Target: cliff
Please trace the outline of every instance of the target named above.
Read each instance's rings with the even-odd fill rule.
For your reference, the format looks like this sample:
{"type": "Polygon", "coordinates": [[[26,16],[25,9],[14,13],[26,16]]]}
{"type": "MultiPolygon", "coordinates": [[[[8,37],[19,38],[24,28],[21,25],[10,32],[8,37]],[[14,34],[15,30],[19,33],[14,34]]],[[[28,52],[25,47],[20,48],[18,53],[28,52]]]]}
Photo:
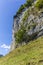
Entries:
{"type": "Polygon", "coordinates": [[[16,47],[20,46],[21,44],[23,45],[28,42],[35,39],[38,37],[43,35],[43,7],[41,9],[38,10],[35,6],[35,4],[38,2],[35,0],[31,3],[31,5],[28,6],[28,7],[27,6],[23,7],[23,4],[22,7],[21,7],[22,9],[19,9],[19,10],[16,15],[14,17],[13,29],[12,29],[12,44],[11,44],[11,50],[15,49],[16,47]],[[20,35],[20,34],[22,34],[20,35]],[[21,32],[21,33],[20,32],[21,32]],[[20,38],[21,38],[21,39],[20,38]],[[18,43],[18,44],[17,44],[18,43]],[[23,43],[23,44],[22,43],[23,43]]]}
{"type": "Polygon", "coordinates": [[[8,52],[10,53],[5,56],[1,58],[0,59],[0,65],[43,65],[43,0],[36,0],[38,1],[34,0],[27,0],[27,2],[23,5],[21,6],[17,13],[13,18],[14,19],[13,24],[12,35],[12,39],[11,48],[10,51],[12,52],[8,52]]]}

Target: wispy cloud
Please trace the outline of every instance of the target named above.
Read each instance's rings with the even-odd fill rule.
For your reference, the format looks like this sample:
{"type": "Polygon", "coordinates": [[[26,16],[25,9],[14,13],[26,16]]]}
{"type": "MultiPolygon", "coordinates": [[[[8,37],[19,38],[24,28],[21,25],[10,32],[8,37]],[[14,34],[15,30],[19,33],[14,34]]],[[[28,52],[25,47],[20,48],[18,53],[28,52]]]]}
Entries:
{"type": "Polygon", "coordinates": [[[7,44],[3,44],[0,46],[1,48],[10,49],[10,46],[6,45],[7,44]]]}

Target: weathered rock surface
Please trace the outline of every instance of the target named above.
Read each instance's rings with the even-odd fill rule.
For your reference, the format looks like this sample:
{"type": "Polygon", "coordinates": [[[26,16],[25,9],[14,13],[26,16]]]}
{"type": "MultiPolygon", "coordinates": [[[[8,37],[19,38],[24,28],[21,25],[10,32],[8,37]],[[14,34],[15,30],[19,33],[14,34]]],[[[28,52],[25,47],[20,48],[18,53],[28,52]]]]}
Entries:
{"type": "MultiPolygon", "coordinates": [[[[33,36],[33,34],[38,32],[37,38],[38,37],[42,35],[43,35],[43,10],[36,12],[35,13],[34,7],[32,8],[34,11],[29,12],[29,15],[25,23],[26,24],[32,25],[33,23],[37,23],[37,24],[34,29],[32,28],[30,28],[29,32],[27,29],[27,34],[31,36],[32,34],[33,36]]],[[[24,18],[25,11],[26,13],[29,8],[27,8],[20,13],[22,14],[18,14],[14,16],[14,20],[12,32],[12,39],[11,50],[13,50],[14,49],[16,45],[15,44],[15,37],[14,36],[16,32],[20,29],[20,25],[22,22],[23,17],[24,18]]]]}

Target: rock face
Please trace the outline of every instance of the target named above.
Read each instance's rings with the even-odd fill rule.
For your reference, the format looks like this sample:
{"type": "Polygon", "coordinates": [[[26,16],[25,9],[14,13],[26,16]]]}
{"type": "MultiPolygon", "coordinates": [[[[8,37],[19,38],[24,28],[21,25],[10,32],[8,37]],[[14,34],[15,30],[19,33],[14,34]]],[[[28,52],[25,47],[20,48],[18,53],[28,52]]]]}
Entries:
{"type": "MultiPolygon", "coordinates": [[[[32,21],[37,22],[37,24],[34,30],[30,29],[30,31],[28,31],[28,34],[31,35],[36,32],[39,32],[37,36],[39,37],[39,36],[43,35],[43,12],[42,12],[38,14],[40,15],[39,16],[35,16],[32,14],[31,13],[29,17],[28,18],[28,23],[31,24],[32,24],[32,21]]],[[[11,50],[15,49],[15,45],[16,47],[15,42],[14,34],[18,31],[20,27],[20,23],[22,19],[23,15],[19,16],[18,18],[18,16],[14,17],[14,21],[13,28],[12,33],[13,31],[12,37],[12,41],[11,50]]],[[[24,12],[23,11],[23,13],[24,13],[24,12]]]]}
{"type": "Polygon", "coordinates": [[[15,43],[15,37],[14,36],[16,32],[17,32],[20,27],[20,22],[21,22],[24,11],[20,14],[19,15],[15,15],[14,17],[14,19],[13,23],[14,21],[13,25],[12,34],[12,40],[11,47],[11,51],[16,48],[14,47],[16,46],[15,43]]]}
{"type": "Polygon", "coordinates": [[[33,23],[37,23],[36,24],[34,28],[30,28],[29,32],[27,29],[27,34],[31,36],[32,35],[35,33],[38,33],[37,36],[38,37],[42,35],[43,35],[43,10],[39,11],[38,12],[34,10],[34,7],[30,8],[25,8],[21,13],[14,16],[14,20],[12,32],[12,38],[11,51],[14,49],[15,49],[16,46],[15,41],[15,37],[14,36],[16,32],[20,29],[20,24],[24,21],[22,21],[24,17],[26,12],[28,12],[28,10],[30,10],[29,14],[25,23],[24,22],[24,26],[26,23],[28,26],[28,24],[32,26],[33,23]],[[33,11],[32,12],[32,10],[33,10],[33,11]]]}

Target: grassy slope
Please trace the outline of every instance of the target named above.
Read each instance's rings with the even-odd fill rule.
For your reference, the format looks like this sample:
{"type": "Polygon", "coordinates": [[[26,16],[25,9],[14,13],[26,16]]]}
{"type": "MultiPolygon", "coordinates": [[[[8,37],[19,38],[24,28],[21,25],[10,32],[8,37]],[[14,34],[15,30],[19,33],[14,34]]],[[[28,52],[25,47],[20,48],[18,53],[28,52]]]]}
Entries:
{"type": "Polygon", "coordinates": [[[43,65],[43,37],[41,37],[37,39],[33,41],[32,41],[28,44],[24,46],[20,47],[16,49],[15,50],[15,51],[10,52],[8,55],[1,59],[0,60],[0,65],[43,65]]]}

